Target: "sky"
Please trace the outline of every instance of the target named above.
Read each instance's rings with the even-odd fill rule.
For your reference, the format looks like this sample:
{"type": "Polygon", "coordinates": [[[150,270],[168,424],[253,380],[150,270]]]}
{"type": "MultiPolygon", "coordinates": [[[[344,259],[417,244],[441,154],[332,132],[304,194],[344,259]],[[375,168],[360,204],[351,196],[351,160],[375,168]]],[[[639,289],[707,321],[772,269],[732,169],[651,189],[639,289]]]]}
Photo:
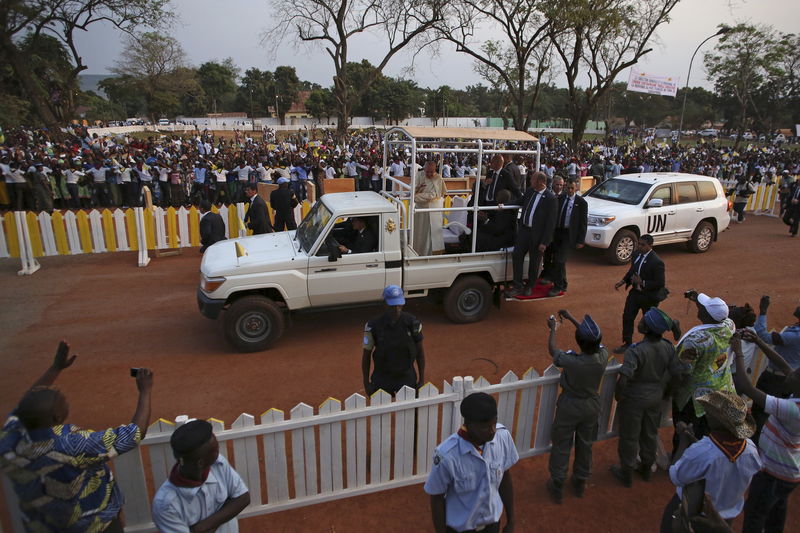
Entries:
{"type": "MultiPolygon", "coordinates": [[[[288,37],[276,54],[270,54],[261,39],[271,23],[269,3],[264,0],[173,0],[172,7],[179,20],[169,32],[182,44],[191,64],[197,66],[206,61],[230,58],[243,70],[252,67],[270,71],[281,65],[295,66],[299,78],[327,87],[332,85],[333,67],[331,60],[321,47],[313,49],[295,47],[288,37]]],[[[682,0],[672,12],[670,23],[660,26],[652,51],[641,59],[636,68],[653,75],[677,77],[684,86],[692,52],[705,38],[715,33],[719,24],[732,25],[739,22],[767,25],[782,33],[796,32],[800,16],[800,3],[796,0],[682,0]]],[[[435,87],[446,85],[460,89],[483,82],[474,71],[472,60],[449,45],[443,45],[436,56],[424,53],[417,56],[411,72],[412,58],[411,53],[401,53],[390,62],[384,74],[414,79],[420,87],[435,87]]],[[[78,48],[87,67],[86,74],[105,74],[118,60],[124,40],[122,33],[109,26],[93,25],[77,39],[78,48]]],[[[365,35],[352,42],[350,52],[352,62],[367,59],[377,64],[382,47],[381,35],[365,35]]],[[[702,53],[713,49],[714,38],[700,50],[692,68],[690,85],[712,88],[702,67],[702,53]]],[[[616,81],[626,81],[630,72],[624,71],[616,81]]],[[[560,86],[564,86],[563,75],[553,81],[560,86]]]]}

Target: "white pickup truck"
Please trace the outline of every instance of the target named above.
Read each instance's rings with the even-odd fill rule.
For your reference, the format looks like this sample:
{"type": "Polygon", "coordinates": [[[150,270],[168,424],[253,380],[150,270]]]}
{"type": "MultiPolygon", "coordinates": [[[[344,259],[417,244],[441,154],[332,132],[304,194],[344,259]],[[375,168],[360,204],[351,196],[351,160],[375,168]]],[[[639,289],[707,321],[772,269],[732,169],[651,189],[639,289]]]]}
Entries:
{"type": "MultiPolygon", "coordinates": [[[[227,240],[214,244],[205,251],[201,265],[201,282],[196,294],[201,314],[212,319],[222,318],[227,340],[240,351],[261,351],[272,345],[284,332],[287,313],[305,310],[335,308],[380,302],[383,288],[390,284],[401,285],[408,298],[430,296],[442,301],[446,316],[455,323],[477,322],[486,316],[493,301],[500,302],[500,285],[513,277],[510,251],[475,252],[465,253],[419,256],[410,240],[413,235],[415,176],[409,182],[384,177],[384,192],[380,194],[369,191],[325,194],[315,203],[296,230],[227,240]],[[373,250],[342,254],[338,246],[348,220],[358,217],[364,221],[368,230],[378,239],[373,250]]],[[[466,153],[464,139],[476,139],[478,162],[484,153],[534,153],[538,165],[538,141],[535,150],[508,150],[483,144],[482,139],[503,139],[518,142],[536,142],[535,138],[524,132],[443,128],[429,129],[393,128],[387,137],[384,161],[389,157],[388,147],[410,141],[412,162],[418,151],[440,155],[448,151],[444,146],[431,146],[436,139],[461,139],[455,149],[466,153]],[[424,139],[427,145],[417,146],[416,139],[424,139]]],[[[491,208],[475,206],[448,209],[453,213],[465,211],[477,218],[477,211],[491,208]]]]}
{"type": "Polygon", "coordinates": [[[383,288],[391,283],[405,288],[407,297],[422,297],[434,292],[442,295],[445,314],[453,322],[471,322],[481,320],[488,313],[497,285],[511,278],[510,254],[505,251],[419,257],[401,238],[399,205],[374,192],[328,194],[321,197],[296,230],[228,240],[217,243],[205,250],[201,266],[201,282],[197,295],[200,312],[208,318],[216,319],[222,314],[226,339],[241,351],[263,351],[280,337],[284,329],[286,312],[315,308],[339,307],[380,301],[383,288]],[[378,236],[378,246],[371,252],[340,254],[336,240],[342,222],[355,216],[365,220],[368,228],[378,236]],[[237,257],[236,243],[246,250],[246,255],[237,257]]]}

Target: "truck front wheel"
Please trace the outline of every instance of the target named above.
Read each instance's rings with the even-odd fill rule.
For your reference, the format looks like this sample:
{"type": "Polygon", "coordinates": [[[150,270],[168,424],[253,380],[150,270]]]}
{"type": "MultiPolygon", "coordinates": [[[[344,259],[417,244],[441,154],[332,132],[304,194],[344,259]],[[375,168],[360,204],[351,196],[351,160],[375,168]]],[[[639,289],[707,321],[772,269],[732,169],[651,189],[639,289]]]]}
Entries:
{"type": "Polygon", "coordinates": [[[472,275],[460,278],[447,290],[443,302],[445,314],[450,321],[457,323],[467,323],[480,321],[487,315],[492,301],[490,285],[481,277],[472,275]]]}
{"type": "Polygon", "coordinates": [[[266,350],[283,335],[285,324],[285,318],[279,306],[274,302],[262,296],[245,296],[235,301],[225,313],[224,318],[224,329],[227,340],[241,352],[253,352],[266,350]]]}

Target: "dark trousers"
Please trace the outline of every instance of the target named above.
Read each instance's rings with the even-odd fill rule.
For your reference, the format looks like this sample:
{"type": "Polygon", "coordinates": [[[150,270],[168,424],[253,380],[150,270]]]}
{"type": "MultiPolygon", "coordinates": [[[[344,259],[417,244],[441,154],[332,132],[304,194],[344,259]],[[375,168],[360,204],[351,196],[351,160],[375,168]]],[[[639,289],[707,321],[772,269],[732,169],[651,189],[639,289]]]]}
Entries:
{"type": "Polygon", "coordinates": [[[293,213],[283,213],[276,211],[274,223],[273,227],[276,232],[280,231],[289,230],[293,230],[297,228],[293,213]]]}
{"type": "Polygon", "coordinates": [[[745,212],[746,202],[733,203],[733,211],[736,213],[738,222],[742,222],[745,218],[744,210],[745,212]]]}
{"type": "Polygon", "coordinates": [[[71,208],[76,209],[80,209],[80,199],[78,185],[77,183],[67,183],[66,186],[68,192],[70,196],[70,200],[69,204],[71,208]]]}
{"type": "MultiPolygon", "coordinates": [[[[791,391],[785,385],[785,377],[774,373],[768,369],[762,373],[757,382],[756,387],[766,394],[780,398],[787,398],[791,395],[791,391]]],[[[754,403],[751,410],[753,416],[757,425],[756,432],[751,439],[755,442],[758,442],[761,431],[769,416],[760,405],[754,403]]]]}
{"type": "Polygon", "coordinates": [[[777,478],[762,470],[753,477],[749,490],[749,494],[744,509],[744,520],[742,533],[778,533],[783,532],[786,518],[788,498],[791,492],[798,486],[798,482],[792,483],[777,478]]]}
{"type": "MultiPolygon", "coordinates": [[[[548,249],[552,255],[550,262],[550,269],[548,273],[548,279],[553,282],[554,288],[566,291],[568,283],[566,277],[566,262],[571,251],[571,247],[569,243],[569,228],[556,229],[553,241],[548,249]]],[[[549,263],[546,258],[545,264],[549,263]]]]}
{"type": "Polygon", "coordinates": [[[306,192],[305,181],[299,179],[295,181],[291,181],[289,185],[298,201],[301,202],[306,199],[306,192]]]}
{"type": "Polygon", "coordinates": [[[800,205],[791,203],[786,207],[789,211],[789,216],[792,220],[792,224],[790,226],[790,233],[795,236],[798,234],[798,229],[800,225],[800,205]]]}
{"type": "Polygon", "coordinates": [[[640,456],[642,467],[648,467],[655,463],[657,450],[658,429],[661,417],[661,401],[659,397],[655,400],[624,398],[618,403],[616,414],[619,420],[619,431],[618,450],[621,466],[633,469],[637,467],[637,456],[640,456]]]}
{"type": "Polygon", "coordinates": [[[581,399],[562,393],[558,399],[556,412],[551,432],[552,448],[550,454],[549,464],[550,476],[558,484],[563,484],[566,478],[568,470],[570,453],[574,442],[575,452],[573,467],[573,477],[582,480],[588,479],[591,474],[592,460],[592,443],[596,440],[598,428],[599,401],[593,398],[581,399]]]}
{"type": "Polygon", "coordinates": [[[407,372],[399,374],[391,374],[378,371],[374,371],[370,380],[373,385],[377,388],[385,391],[393,396],[404,386],[408,386],[415,389],[417,385],[417,374],[413,368],[407,372]]]}
{"type": "Polygon", "coordinates": [[[526,254],[529,255],[528,278],[529,282],[533,283],[538,277],[542,259],[542,253],[538,248],[539,243],[534,241],[533,229],[523,224],[519,224],[517,238],[515,242],[515,248],[512,255],[513,273],[513,278],[514,284],[518,286],[522,285],[524,260],[526,254]]]}
{"type": "Polygon", "coordinates": [[[623,312],[622,321],[622,336],[624,345],[632,343],[634,328],[634,323],[640,311],[645,312],[652,307],[658,307],[660,301],[647,296],[642,292],[634,288],[629,291],[627,296],[623,312]]]}

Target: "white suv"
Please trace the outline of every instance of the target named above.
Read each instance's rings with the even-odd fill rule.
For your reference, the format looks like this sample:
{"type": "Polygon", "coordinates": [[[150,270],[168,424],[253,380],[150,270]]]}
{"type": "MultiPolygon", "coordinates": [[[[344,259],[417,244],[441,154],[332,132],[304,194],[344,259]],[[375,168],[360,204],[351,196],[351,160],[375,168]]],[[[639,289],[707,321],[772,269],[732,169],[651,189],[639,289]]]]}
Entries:
{"type": "Polygon", "coordinates": [[[708,129],[700,130],[697,135],[701,137],[718,137],[719,135],[719,130],[711,128],[708,129]]]}
{"type": "Polygon", "coordinates": [[[706,252],[710,248],[720,232],[728,228],[730,206],[720,182],[715,178],[697,175],[676,173],[644,173],[618,176],[593,187],[585,195],[588,205],[588,227],[585,239],[586,245],[606,249],[609,260],[614,264],[623,264],[630,261],[640,235],[652,234],[655,245],[687,241],[689,249],[696,253],[706,252]]]}

